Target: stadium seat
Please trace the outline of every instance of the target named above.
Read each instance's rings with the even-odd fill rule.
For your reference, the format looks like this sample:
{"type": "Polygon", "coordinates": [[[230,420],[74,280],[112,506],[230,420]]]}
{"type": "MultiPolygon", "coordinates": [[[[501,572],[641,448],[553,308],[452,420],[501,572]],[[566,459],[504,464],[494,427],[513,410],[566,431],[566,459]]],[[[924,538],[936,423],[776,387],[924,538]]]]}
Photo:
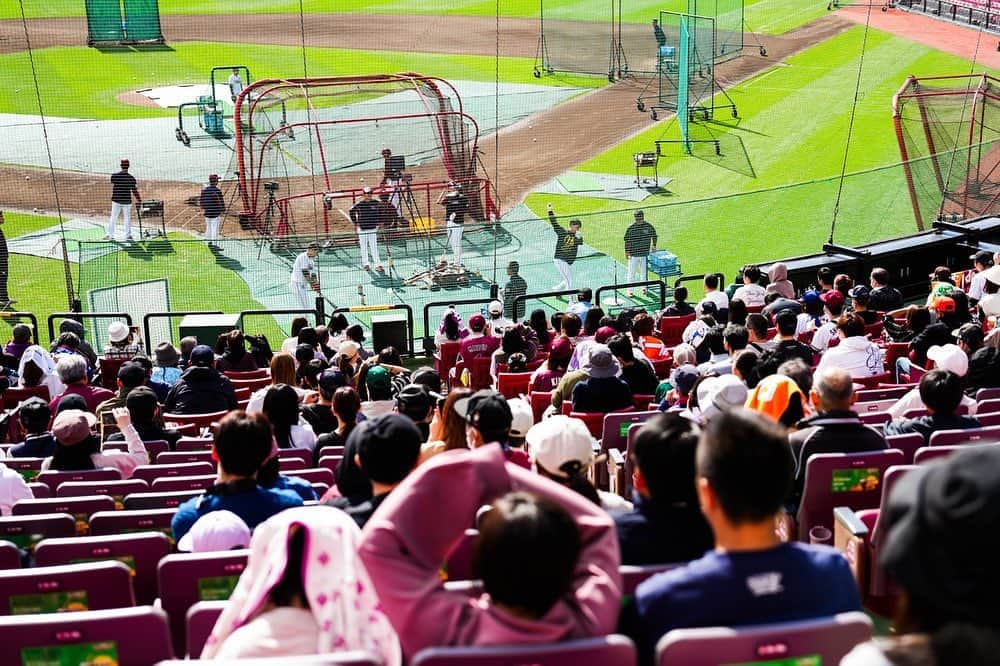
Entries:
{"type": "Polygon", "coordinates": [[[171,531],[171,522],[176,510],[172,508],[166,509],[103,511],[93,514],[90,519],[90,535],[95,536],[125,534],[138,532],[144,530],[164,532],[169,538],[171,531]]]}
{"type": "Polygon", "coordinates": [[[308,463],[300,457],[279,457],[279,469],[282,474],[289,474],[297,470],[307,468],[311,463],[312,452],[305,449],[299,449],[308,454],[310,458],[308,463]]]}
{"type": "Polygon", "coordinates": [[[213,463],[212,452],[209,448],[204,450],[179,451],[168,451],[160,454],[156,461],[155,465],[171,465],[187,463],[213,463]]]}
{"type": "Polygon", "coordinates": [[[551,401],[554,390],[547,392],[533,392],[529,393],[528,398],[532,411],[535,423],[540,422],[545,411],[551,404],[551,401]]]}
{"type": "Polygon", "coordinates": [[[859,417],[862,423],[868,425],[883,425],[891,421],[892,419],[891,415],[887,412],[882,411],[880,412],[859,412],[859,417]]]}
{"type": "Polygon", "coordinates": [[[889,388],[883,388],[886,384],[882,384],[879,388],[871,389],[862,389],[856,393],[859,402],[872,402],[880,400],[891,400],[894,402],[901,398],[909,392],[912,386],[896,386],[889,388]]]}
{"type": "Polygon", "coordinates": [[[330,470],[335,476],[343,456],[341,455],[332,455],[328,456],[321,456],[318,462],[318,467],[330,470]]]}
{"type": "Polygon", "coordinates": [[[74,516],[77,536],[87,536],[89,529],[88,524],[89,518],[94,512],[112,510],[116,508],[115,501],[110,497],[102,495],[101,496],[19,500],[12,508],[12,516],[20,516],[59,513],[65,513],[74,516]]]}
{"type": "Polygon", "coordinates": [[[342,456],[344,452],[345,446],[325,446],[320,448],[318,452],[318,459],[325,456],[336,455],[342,456]]]}
{"type": "Polygon", "coordinates": [[[438,373],[439,377],[444,378],[448,377],[449,371],[455,366],[456,360],[460,350],[461,342],[444,342],[438,346],[438,348],[434,355],[434,368],[438,373]]]}
{"type": "MultiPolygon", "coordinates": [[[[294,459],[303,462],[303,468],[310,466],[313,461],[313,453],[311,450],[302,448],[289,448],[285,449],[278,449],[277,454],[281,462],[294,459]]],[[[293,467],[290,469],[298,469],[293,467]]]]}
{"type": "Polygon", "coordinates": [[[169,618],[175,652],[180,655],[185,648],[186,632],[185,622],[188,609],[198,601],[218,601],[227,600],[246,565],[249,550],[235,550],[215,553],[189,553],[169,555],[161,559],[158,568],[159,595],[161,606],[169,618]]]}
{"type": "Polygon", "coordinates": [[[0,540],[0,570],[19,569],[21,565],[21,556],[18,547],[12,542],[4,540],[0,540]]]}
{"type": "Polygon", "coordinates": [[[335,482],[334,472],[327,468],[305,468],[303,469],[297,469],[287,474],[287,476],[300,478],[311,483],[322,483],[332,486],[335,482]]]}
{"type": "Polygon", "coordinates": [[[985,414],[989,413],[1000,412],[1000,399],[986,399],[978,402],[977,407],[977,414],[985,414]]]}
{"type": "Polygon", "coordinates": [[[864,327],[864,335],[873,341],[878,341],[882,336],[884,329],[884,324],[880,320],[872,324],[869,324],[864,327]]]}
{"type": "Polygon", "coordinates": [[[492,383],[492,378],[490,374],[490,370],[492,358],[487,356],[473,358],[470,370],[470,388],[474,391],[482,389],[490,388],[492,383]]]}
{"type": "Polygon", "coordinates": [[[976,418],[983,427],[989,427],[1000,426],[1000,410],[988,413],[981,413],[977,412],[976,418]]]}
{"type": "Polygon", "coordinates": [[[267,378],[268,376],[268,369],[256,369],[258,370],[246,371],[224,371],[224,375],[232,380],[241,380],[267,378]]]}
{"type": "Polygon", "coordinates": [[[894,465],[904,465],[903,452],[896,449],[848,454],[817,454],[810,456],[806,464],[805,483],[796,519],[798,540],[808,542],[811,528],[822,526],[833,533],[833,508],[845,506],[854,510],[877,508],[881,499],[882,481],[885,470],[894,465]]]}
{"type": "Polygon", "coordinates": [[[659,336],[666,346],[673,347],[682,342],[681,336],[685,328],[694,320],[696,315],[693,313],[688,315],[669,317],[666,316],[661,318],[659,324],[659,336]]]}
{"type": "MultiPolygon", "coordinates": [[[[601,452],[606,454],[610,449],[618,449],[623,455],[627,455],[628,447],[628,435],[633,424],[641,424],[659,412],[644,410],[642,411],[612,413],[605,415],[602,426],[602,431],[600,436],[601,452]]],[[[610,483],[608,475],[608,467],[600,464],[595,471],[597,485],[602,489],[608,489],[610,483]]]]}
{"type": "Polygon", "coordinates": [[[999,442],[989,442],[987,443],[972,444],[968,443],[949,445],[938,445],[919,448],[915,453],[914,458],[914,463],[918,465],[925,464],[949,457],[954,454],[972,447],[979,446],[1000,446],[999,442]]]}
{"type": "Polygon", "coordinates": [[[118,469],[112,468],[69,471],[41,471],[34,481],[48,485],[53,492],[57,492],[60,483],[69,482],[98,481],[121,480],[121,474],[118,469]]]}
{"type": "Polygon", "coordinates": [[[856,645],[871,639],[873,631],[871,620],[862,612],[850,612],[831,617],[812,620],[735,628],[716,627],[672,630],[661,638],[656,649],[658,666],[716,666],[720,664],[765,663],[779,657],[783,663],[793,663],[798,658],[814,659],[815,663],[836,664],[856,645]]]}
{"type": "Polygon", "coordinates": [[[175,423],[192,426],[199,430],[206,428],[211,428],[228,413],[228,410],[215,412],[198,414],[189,414],[163,413],[162,417],[165,423],[175,423]]]}
{"type": "Polygon", "coordinates": [[[942,430],[932,433],[928,442],[931,447],[938,446],[955,445],[969,443],[983,443],[1000,441],[1000,427],[996,426],[962,430],[942,430]]]}
{"type": "Polygon", "coordinates": [[[209,475],[175,476],[156,478],[151,485],[151,492],[172,492],[190,490],[206,490],[216,483],[217,477],[214,473],[209,475]]]}
{"type": "Polygon", "coordinates": [[[977,390],[975,397],[977,402],[984,402],[985,400],[996,399],[1000,399],[1000,387],[995,388],[982,388],[977,390]]]}
{"type": "MultiPolygon", "coordinates": [[[[0,615],[42,614],[78,610],[97,610],[135,606],[131,572],[128,566],[118,561],[102,561],[56,566],[46,566],[0,571],[0,615]]],[[[0,659],[0,663],[8,664],[21,663],[20,660],[8,661],[0,659]]]]}
{"type": "Polygon", "coordinates": [[[133,493],[125,497],[123,501],[123,508],[127,510],[174,509],[185,500],[204,494],[200,490],[187,490],[185,491],[163,492],[133,493]]]}
{"type": "Polygon", "coordinates": [[[74,516],[64,513],[51,513],[39,515],[0,517],[0,541],[7,541],[22,549],[33,551],[35,545],[43,539],[49,537],[71,537],[76,535],[76,526],[74,516]]]}
{"type": "Polygon", "coordinates": [[[112,391],[117,391],[118,370],[130,359],[124,358],[110,358],[102,356],[98,357],[99,371],[99,381],[101,386],[112,391]]]}
{"type": "MultiPolygon", "coordinates": [[[[152,440],[142,442],[146,450],[151,464],[155,463],[160,454],[169,451],[169,446],[167,442],[163,440],[152,440]]],[[[102,445],[102,451],[108,451],[115,450],[127,452],[128,448],[127,442],[104,442],[102,445]]]]}
{"type": "Polygon", "coordinates": [[[145,606],[133,608],[123,608],[74,613],[0,618],[0,663],[9,664],[34,663],[78,663],[80,652],[89,652],[88,661],[93,664],[153,664],[173,656],[165,613],[159,609],[145,606]],[[104,657],[93,654],[92,648],[111,648],[113,652],[104,657]],[[36,661],[22,661],[25,656],[37,654],[42,657],[36,661]]]}
{"type": "Polygon", "coordinates": [[[127,495],[136,492],[145,492],[149,491],[149,486],[145,481],[137,479],[127,480],[89,481],[78,482],[72,481],[61,483],[56,491],[56,497],[82,497],[100,495],[106,495],[115,499],[119,502],[127,495]]]}
{"type": "Polygon", "coordinates": [[[855,377],[853,381],[865,387],[863,389],[877,389],[880,383],[890,381],[893,375],[890,371],[882,374],[866,377],[855,377]]]}
{"type": "Polygon", "coordinates": [[[472,562],[475,543],[480,531],[473,529],[466,529],[462,537],[456,544],[446,558],[445,567],[448,581],[472,579],[472,562]]]}
{"type": "MultiPolygon", "coordinates": [[[[569,416],[583,421],[587,426],[590,433],[595,439],[601,437],[603,430],[606,414],[601,412],[590,413],[588,412],[576,412],[570,411],[569,416]]],[[[622,410],[615,413],[632,413],[635,409],[631,407],[626,410],[622,410]]]]}
{"type": "Polygon", "coordinates": [[[199,659],[205,644],[213,629],[215,624],[228,602],[222,599],[221,601],[199,601],[190,607],[186,615],[186,653],[189,659],[199,659]]]}
{"type": "MultiPolygon", "coordinates": [[[[879,565],[879,546],[886,537],[887,524],[879,508],[869,509],[856,512],[846,507],[837,507],[834,511],[834,545],[845,557],[854,575],[865,606],[877,607],[879,612],[886,611],[890,613],[894,610],[893,594],[884,570],[879,565]]],[[[885,506],[894,486],[903,476],[915,469],[917,465],[894,465],[886,470],[883,479],[880,507],[885,506]]]]}
{"type": "Polygon", "coordinates": [[[635,646],[630,639],[622,635],[609,635],[603,637],[572,640],[556,643],[532,645],[449,647],[435,647],[422,649],[412,658],[411,666],[507,666],[511,664],[530,664],[534,666],[601,666],[634,664],[637,658],[635,646]]]}
{"type": "Polygon", "coordinates": [[[37,566],[55,566],[88,561],[121,561],[131,568],[135,599],[138,604],[152,604],[157,596],[156,570],[159,560],[170,552],[171,542],[162,532],[142,532],[133,534],[110,536],[106,535],[75,538],[45,539],[36,546],[35,555],[37,566]]]}
{"type": "Polygon", "coordinates": [[[3,462],[8,468],[19,472],[26,481],[32,481],[40,474],[44,458],[36,457],[38,458],[4,458],[3,462]]]}
{"type": "Polygon", "coordinates": [[[898,449],[904,454],[904,464],[913,464],[915,452],[926,444],[922,435],[918,433],[908,433],[905,434],[885,436],[885,440],[888,448],[898,449]]]}
{"type": "Polygon", "coordinates": [[[47,499],[53,496],[51,489],[47,484],[35,482],[29,482],[28,487],[32,492],[34,499],[47,499]]]}
{"type": "Polygon", "coordinates": [[[194,437],[184,436],[179,439],[175,447],[175,451],[198,451],[211,449],[213,442],[212,437],[194,437]]]}
{"type": "Polygon", "coordinates": [[[684,565],[684,563],[669,563],[667,564],[645,565],[640,566],[636,565],[620,565],[619,570],[622,581],[622,592],[623,596],[633,595],[640,584],[646,580],[658,574],[684,565]]]}
{"type": "Polygon", "coordinates": [[[861,402],[860,400],[853,405],[852,410],[859,414],[863,414],[881,412],[885,412],[893,406],[899,400],[896,398],[888,398],[890,399],[873,400],[861,402]]]}
{"type": "Polygon", "coordinates": [[[254,658],[199,660],[170,660],[157,662],[156,666],[188,666],[199,663],[210,663],[214,666],[383,666],[382,660],[372,653],[365,651],[345,651],[330,654],[293,657],[254,658]]]}
{"type": "Polygon", "coordinates": [[[251,393],[255,392],[260,389],[267,387],[271,385],[271,378],[264,376],[266,377],[248,378],[240,378],[230,379],[231,384],[233,385],[234,389],[241,388],[245,388],[249,389],[251,393]]]}
{"type": "MultiPolygon", "coordinates": [[[[32,387],[12,387],[5,390],[0,398],[3,410],[8,411],[14,409],[22,402],[31,397],[40,397],[48,403],[51,399],[48,388],[43,385],[32,387]]],[[[7,418],[8,440],[15,443],[23,440],[24,432],[18,418],[7,418]]]]}
{"type": "Polygon", "coordinates": [[[156,479],[171,476],[188,476],[212,474],[216,472],[215,466],[209,462],[186,463],[151,465],[140,466],[136,467],[133,473],[133,478],[141,479],[151,484],[156,479]]]}
{"type": "Polygon", "coordinates": [[[509,372],[500,372],[498,376],[497,389],[505,398],[510,399],[528,394],[532,375],[532,372],[511,373],[509,372]]]}
{"type": "Polygon", "coordinates": [[[650,360],[657,378],[661,380],[668,378],[673,366],[672,358],[667,357],[663,358],[650,360]]]}

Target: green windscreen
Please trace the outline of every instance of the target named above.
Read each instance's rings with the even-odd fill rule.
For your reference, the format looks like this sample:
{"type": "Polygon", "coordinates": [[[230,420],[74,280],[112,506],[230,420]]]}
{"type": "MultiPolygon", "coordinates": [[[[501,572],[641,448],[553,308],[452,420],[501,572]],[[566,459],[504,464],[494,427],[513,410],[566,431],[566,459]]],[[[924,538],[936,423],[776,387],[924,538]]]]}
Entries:
{"type": "Polygon", "coordinates": [[[123,0],[124,17],[127,32],[126,36],[129,41],[137,41],[141,42],[152,41],[160,41],[162,37],[158,4],[158,0],[123,0]]]}
{"type": "Polygon", "coordinates": [[[86,0],[86,10],[88,26],[88,43],[103,42],[117,42],[125,39],[123,29],[120,4],[120,0],[86,0]]]}

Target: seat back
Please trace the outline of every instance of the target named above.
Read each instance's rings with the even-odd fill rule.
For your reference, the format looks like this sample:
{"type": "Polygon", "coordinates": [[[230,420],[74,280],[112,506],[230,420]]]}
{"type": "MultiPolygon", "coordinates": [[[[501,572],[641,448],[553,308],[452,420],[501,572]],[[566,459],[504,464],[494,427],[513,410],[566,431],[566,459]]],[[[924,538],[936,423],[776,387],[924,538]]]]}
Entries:
{"type": "Polygon", "coordinates": [[[17,471],[26,481],[30,482],[34,481],[41,472],[43,462],[45,458],[4,458],[3,463],[10,469],[17,471]]]}
{"type": "Polygon", "coordinates": [[[1000,387],[992,387],[990,388],[982,388],[977,390],[975,397],[977,402],[982,402],[991,399],[1000,399],[1000,387]]]}
{"type": "Polygon", "coordinates": [[[600,435],[602,452],[612,448],[617,448],[623,452],[627,449],[628,434],[632,424],[643,423],[660,412],[654,410],[650,411],[616,412],[605,415],[603,421],[600,435]]]}
{"type": "Polygon", "coordinates": [[[68,471],[58,471],[50,470],[40,472],[34,480],[40,483],[44,483],[49,486],[53,493],[57,493],[60,484],[66,482],[98,481],[121,480],[121,474],[118,469],[110,468],[68,471]]]}
{"type": "MultiPolygon", "coordinates": [[[[896,483],[904,476],[911,471],[917,469],[917,465],[911,464],[906,464],[902,465],[895,465],[887,469],[884,475],[883,480],[882,497],[880,503],[880,508],[887,506],[887,502],[896,483]]],[[[883,532],[887,529],[886,521],[883,519],[885,514],[880,511],[872,531],[871,537],[871,542],[876,545],[884,538],[883,532]]]]}
{"type": "Polygon", "coordinates": [[[882,493],[882,480],[886,469],[893,465],[904,465],[903,453],[895,448],[889,450],[846,454],[817,454],[810,457],[806,465],[805,483],[797,517],[799,541],[809,541],[809,532],[813,527],[822,526],[833,532],[833,508],[844,506],[856,510],[878,507],[882,493]]]}
{"type": "Polygon", "coordinates": [[[320,468],[330,470],[335,476],[338,468],[343,457],[343,455],[324,455],[319,459],[318,464],[320,468]]]}
{"type": "MultiPolygon", "coordinates": [[[[871,413],[886,412],[899,400],[895,398],[890,398],[886,399],[879,399],[867,400],[864,402],[856,402],[851,409],[861,415],[871,413]]],[[[857,393],[862,393],[862,390],[857,393]]]]}
{"type": "Polygon", "coordinates": [[[693,313],[688,315],[669,317],[666,316],[661,318],[659,324],[659,335],[664,344],[670,347],[675,346],[682,342],[681,335],[688,324],[694,321],[696,315],[693,313]]]}
{"type": "Polygon", "coordinates": [[[166,535],[173,542],[171,531],[171,521],[177,510],[171,508],[163,509],[103,511],[93,514],[90,519],[90,532],[91,536],[126,534],[144,531],[157,531],[166,535]]]}
{"type": "Polygon", "coordinates": [[[331,486],[335,483],[334,472],[326,468],[306,468],[304,469],[297,469],[287,474],[287,476],[300,478],[311,483],[322,483],[331,486]]]}
{"type": "MultiPolygon", "coordinates": [[[[279,460],[285,469],[286,461],[301,461],[303,468],[310,466],[313,460],[313,451],[303,448],[289,448],[287,449],[278,449],[277,453],[279,460]]],[[[293,466],[288,469],[297,469],[293,466]]]]}
{"type": "Polygon", "coordinates": [[[36,663],[77,663],[152,664],[173,657],[166,617],[162,610],[147,606],[132,608],[123,608],[64,614],[0,618],[0,663],[9,664],[36,663]]]}
{"type": "Polygon", "coordinates": [[[101,386],[112,391],[117,391],[118,372],[123,364],[128,361],[128,358],[111,358],[102,356],[98,358],[99,368],[99,379],[101,386]]]}
{"type": "Polygon", "coordinates": [[[58,513],[71,514],[75,518],[77,536],[86,536],[89,531],[89,517],[98,511],[107,511],[115,509],[115,501],[109,496],[102,495],[87,497],[68,497],[45,499],[20,500],[12,507],[12,516],[21,516],[58,513]]]}
{"type": "Polygon", "coordinates": [[[619,570],[622,580],[622,591],[623,595],[634,595],[637,588],[644,581],[658,574],[684,565],[684,563],[666,563],[668,564],[644,565],[620,565],[619,570]]]}
{"type": "Polygon", "coordinates": [[[210,450],[213,443],[213,437],[196,437],[184,436],[179,439],[175,447],[175,451],[179,452],[184,451],[197,451],[210,450]]]}
{"type": "Polygon", "coordinates": [[[159,596],[162,608],[168,615],[176,653],[181,654],[185,646],[185,620],[188,609],[198,601],[223,601],[228,599],[246,565],[249,552],[245,549],[214,553],[190,553],[169,555],[161,559],[158,568],[159,596]]]}
{"type": "MultiPolygon", "coordinates": [[[[143,445],[146,450],[150,463],[155,463],[159,455],[169,450],[169,444],[164,440],[152,440],[148,441],[144,441],[143,445]]],[[[101,448],[102,452],[113,451],[120,451],[127,452],[128,448],[128,444],[123,441],[117,441],[113,442],[104,442],[101,448]]]]}
{"type": "Polygon", "coordinates": [[[213,629],[215,624],[228,602],[224,601],[200,601],[191,606],[186,615],[186,653],[189,659],[196,659],[200,657],[205,644],[213,629]]]}
{"type": "Polygon", "coordinates": [[[458,341],[448,341],[440,344],[434,358],[434,366],[440,377],[444,378],[447,377],[448,373],[455,365],[457,357],[460,351],[461,343],[458,341]]]}
{"type": "Polygon", "coordinates": [[[977,413],[976,418],[983,427],[989,427],[1000,426],[1000,410],[988,413],[977,413]]]}
{"type": "Polygon", "coordinates": [[[531,407],[535,423],[541,422],[544,411],[551,405],[551,401],[554,390],[547,392],[531,392],[528,397],[531,407]]]}
{"type": "Polygon", "coordinates": [[[988,443],[974,444],[939,445],[919,448],[914,455],[914,464],[920,465],[943,459],[962,451],[977,446],[1000,446],[1000,444],[993,442],[986,442],[988,443]]]}
{"type": "Polygon", "coordinates": [[[887,407],[905,395],[912,387],[906,386],[896,386],[896,387],[868,389],[858,390],[856,394],[858,403],[864,403],[876,401],[890,400],[892,401],[887,407]]]}
{"type": "Polygon", "coordinates": [[[905,465],[913,464],[916,451],[926,444],[922,435],[918,433],[907,433],[898,435],[891,435],[884,437],[888,448],[898,449],[903,452],[905,465]]]}
{"type": "Polygon", "coordinates": [[[508,399],[514,398],[528,394],[533,372],[522,372],[518,373],[502,372],[498,374],[497,390],[508,399]]]}
{"type": "Polygon", "coordinates": [[[37,499],[46,499],[51,498],[53,494],[49,486],[43,483],[33,482],[29,482],[28,486],[31,491],[34,498],[37,499]]]}
{"type": "MultiPolygon", "coordinates": [[[[193,425],[199,429],[212,426],[228,414],[228,410],[223,411],[195,414],[164,413],[162,417],[165,423],[177,422],[175,423],[193,425]]],[[[264,381],[269,382],[269,380],[264,381]]]]}
{"type": "Polygon", "coordinates": [[[18,547],[33,553],[35,545],[42,540],[49,537],[71,537],[76,535],[76,526],[74,517],[66,513],[49,513],[51,514],[19,516],[0,517],[0,540],[11,542],[18,547]]]}
{"type": "Polygon", "coordinates": [[[232,370],[224,371],[224,375],[232,380],[241,380],[267,378],[268,376],[268,370],[263,368],[257,368],[259,369],[246,371],[234,371],[232,370]]]}
{"type": "Polygon", "coordinates": [[[111,536],[95,536],[80,538],[46,539],[39,543],[35,552],[36,561],[39,566],[52,566],[93,561],[116,560],[124,563],[131,569],[136,602],[140,604],[152,604],[157,595],[156,567],[160,559],[168,554],[171,548],[170,540],[161,532],[143,532],[134,534],[111,536]]]}
{"type": "Polygon", "coordinates": [[[14,543],[0,539],[0,570],[19,569],[21,565],[21,557],[19,549],[14,543]]]}
{"type": "Polygon", "coordinates": [[[186,491],[164,492],[134,493],[124,497],[123,508],[127,510],[174,509],[188,499],[202,494],[201,490],[184,490],[186,491]]]}
{"type": "Polygon", "coordinates": [[[211,464],[213,461],[213,454],[211,449],[199,449],[197,450],[181,450],[164,452],[159,455],[155,464],[158,466],[176,465],[190,463],[207,463],[211,464]]]}
{"type": "Polygon", "coordinates": [[[720,664],[766,662],[779,657],[783,663],[791,663],[798,657],[816,657],[816,663],[837,664],[855,646],[870,639],[873,633],[871,621],[863,612],[851,612],[837,615],[829,618],[737,628],[716,627],[672,630],[661,638],[657,645],[657,663],[661,666],[673,666],[681,663],[687,666],[716,666],[720,664]]]}
{"type": "Polygon", "coordinates": [[[881,374],[867,377],[855,377],[853,381],[865,387],[865,389],[877,389],[880,383],[889,382],[892,378],[892,373],[886,372],[881,374]]]}
{"type": "Polygon", "coordinates": [[[474,391],[491,387],[492,379],[490,372],[490,368],[492,360],[492,356],[480,356],[472,359],[470,370],[470,388],[474,391]]]}
{"type": "Polygon", "coordinates": [[[983,443],[1000,441],[1000,426],[989,426],[980,428],[960,430],[942,430],[932,433],[928,443],[930,447],[937,446],[953,445],[971,443],[983,443]]]}
{"type": "Polygon", "coordinates": [[[207,475],[179,476],[165,477],[154,479],[151,488],[151,492],[170,492],[190,490],[205,490],[211,487],[217,481],[217,476],[213,474],[207,475]]]}
{"type": "Polygon", "coordinates": [[[69,481],[60,484],[55,494],[56,498],[69,497],[83,497],[104,495],[114,498],[118,503],[125,495],[135,492],[143,492],[149,489],[148,483],[137,479],[119,480],[95,481],[69,481]]]}
{"type": "Polygon", "coordinates": [[[243,388],[249,389],[252,393],[260,389],[271,385],[271,379],[265,375],[264,377],[248,378],[230,378],[230,381],[234,389],[243,388]]]}
{"type": "Polygon", "coordinates": [[[586,412],[578,412],[570,411],[569,417],[581,420],[587,427],[592,437],[597,438],[601,437],[603,430],[604,421],[606,414],[598,412],[594,413],[586,412]]]}
{"type": "MultiPolygon", "coordinates": [[[[216,659],[211,660],[214,666],[384,666],[382,659],[376,655],[367,651],[353,650],[319,655],[280,657],[216,659]]],[[[191,666],[192,660],[177,660],[159,661],[156,666],[191,666]]]]}
{"type": "MultiPolygon", "coordinates": [[[[11,410],[15,408],[23,401],[31,397],[40,397],[47,403],[51,400],[47,386],[35,386],[37,387],[7,388],[0,396],[0,401],[4,410],[11,410]]],[[[18,442],[22,440],[25,433],[17,417],[7,419],[8,439],[12,442],[18,442]]]]}
{"type": "Polygon", "coordinates": [[[602,637],[535,645],[484,646],[464,647],[440,647],[426,648],[418,652],[411,662],[411,666],[508,666],[512,664],[530,664],[534,666],[603,666],[621,664],[635,664],[637,659],[635,646],[629,638],[621,635],[610,635],[602,637]]]}
{"type": "Polygon", "coordinates": [[[996,398],[992,399],[986,399],[978,402],[977,409],[977,414],[982,414],[1000,412],[1000,398],[996,398]]]}
{"type": "MultiPolygon", "coordinates": [[[[124,563],[116,561],[104,561],[58,566],[42,566],[25,569],[0,571],[0,615],[38,614],[129,607],[135,604],[130,570],[124,563]]],[[[13,662],[0,659],[0,663],[20,663],[20,659],[13,662]]]]}
{"type": "Polygon", "coordinates": [[[132,476],[152,484],[155,479],[171,476],[191,476],[212,474],[216,472],[215,467],[209,462],[184,463],[149,465],[136,466],[132,476]]]}
{"type": "Polygon", "coordinates": [[[472,579],[472,562],[475,543],[480,531],[473,529],[466,529],[462,537],[453,548],[446,558],[446,569],[448,581],[472,579]]]}

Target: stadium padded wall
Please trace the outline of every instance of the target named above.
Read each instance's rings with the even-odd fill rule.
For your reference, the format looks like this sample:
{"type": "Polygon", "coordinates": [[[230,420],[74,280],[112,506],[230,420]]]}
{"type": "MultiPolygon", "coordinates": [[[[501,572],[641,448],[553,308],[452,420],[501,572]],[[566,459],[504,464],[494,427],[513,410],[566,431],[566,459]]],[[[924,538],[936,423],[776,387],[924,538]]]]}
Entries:
{"type": "Polygon", "coordinates": [[[88,46],[143,44],[164,44],[161,25],[158,0],[85,0],[88,29],[88,46]]]}

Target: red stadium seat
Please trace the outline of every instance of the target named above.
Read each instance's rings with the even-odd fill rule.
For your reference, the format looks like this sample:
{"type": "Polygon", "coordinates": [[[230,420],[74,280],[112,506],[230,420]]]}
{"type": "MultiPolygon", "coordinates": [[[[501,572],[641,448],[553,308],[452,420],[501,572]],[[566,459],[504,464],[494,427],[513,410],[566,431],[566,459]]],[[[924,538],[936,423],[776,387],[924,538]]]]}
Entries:
{"type": "Polygon", "coordinates": [[[188,499],[201,495],[203,491],[193,490],[165,492],[132,493],[124,498],[123,503],[125,510],[174,509],[188,499]]]}
{"type": "Polygon", "coordinates": [[[155,479],[170,476],[191,476],[212,474],[216,472],[215,466],[209,462],[191,462],[189,463],[166,464],[139,466],[134,470],[133,477],[144,480],[151,485],[155,479]]]}
{"type": "Polygon", "coordinates": [[[268,378],[269,374],[267,369],[256,369],[258,370],[246,371],[224,371],[225,376],[233,380],[250,380],[264,378],[268,378]]]}
{"type": "Polygon", "coordinates": [[[193,426],[197,429],[207,428],[211,428],[229,412],[228,410],[215,412],[198,414],[188,414],[166,413],[162,415],[164,422],[168,423],[176,423],[182,425],[193,426]]]}
{"type": "MultiPolygon", "coordinates": [[[[186,650],[188,658],[192,660],[199,658],[206,642],[211,633],[218,618],[227,605],[227,601],[199,601],[190,607],[186,615],[186,650]]],[[[179,662],[185,664],[189,662],[179,662]]]]}
{"type": "Polygon", "coordinates": [[[18,569],[21,565],[21,560],[20,551],[14,543],[7,541],[0,541],[0,570],[18,569]]]}
{"type": "Polygon", "coordinates": [[[509,399],[528,394],[532,375],[532,372],[513,373],[505,372],[498,373],[497,389],[505,398],[509,399]]]}
{"type": "Polygon", "coordinates": [[[551,399],[554,392],[551,391],[547,392],[531,392],[528,397],[532,410],[535,423],[541,422],[544,411],[551,405],[551,399]]]}
{"type": "Polygon", "coordinates": [[[513,664],[529,664],[541,666],[605,666],[615,664],[627,665],[636,663],[636,649],[631,640],[622,635],[611,635],[603,637],[571,640],[548,644],[530,645],[456,647],[435,647],[422,649],[413,658],[410,666],[499,666],[513,664]]]}
{"type": "Polygon", "coordinates": [[[434,366],[438,374],[442,378],[446,378],[453,367],[455,367],[456,360],[460,350],[461,342],[445,342],[440,345],[434,355],[434,366]]]}
{"type": "Polygon", "coordinates": [[[112,468],[97,469],[70,471],[42,471],[34,480],[40,483],[44,483],[49,486],[52,491],[56,492],[60,484],[66,482],[98,481],[121,480],[121,474],[119,470],[112,468]]]}
{"type": "Polygon", "coordinates": [[[206,463],[213,464],[213,455],[210,449],[205,450],[177,451],[170,451],[162,453],[158,456],[155,466],[169,466],[188,463],[206,463]]]}
{"type": "Polygon", "coordinates": [[[162,477],[154,479],[151,488],[151,492],[171,492],[191,490],[206,490],[216,483],[217,477],[214,473],[209,475],[179,476],[162,477]]]}
{"type": "Polygon", "coordinates": [[[689,315],[669,317],[661,317],[659,325],[659,336],[666,346],[673,347],[682,342],[681,336],[685,328],[694,320],[696,315],[693,313],[689,315]]]}
{"type": "MultiPolygon", "coordinates": [[[[131,571],[124,563],[116,561],[104,561],[56,566],[42,566],[31,568],[0,571],[0,615],[13,615],[55,613],[130,607],[135,605],[131,571]],[[50,591],[56,594],[40,594],[40,591],[50,591]]],[[[0,659],[1,664],[21,664],[20,657],[13,660],[0,659]]],[[[24,645],[20,640],[16,640],[17,645],[24,645]]],[[[0,646],[0,654],[6,648],[0,646]]]]}
{"type": "Polygon", "coordinates": [[[90,532],[91,536],[126,534],[142,531],[160,531],[172,539],[171,530],[171,521],[176,512],[175,508],[161,509],[104,511],[93,514],[90,519],[90,532]]]}

